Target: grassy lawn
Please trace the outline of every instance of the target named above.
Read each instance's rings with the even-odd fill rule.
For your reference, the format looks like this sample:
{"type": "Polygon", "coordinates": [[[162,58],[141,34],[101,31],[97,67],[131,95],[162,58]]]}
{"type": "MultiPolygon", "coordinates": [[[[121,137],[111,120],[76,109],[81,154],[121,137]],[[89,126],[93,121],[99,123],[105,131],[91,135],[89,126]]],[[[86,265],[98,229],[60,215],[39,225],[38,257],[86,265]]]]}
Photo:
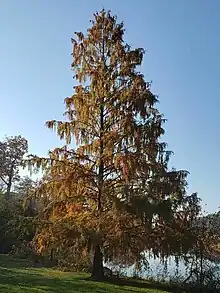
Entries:
{"type": "Polygon", "coordinates": [[[99,283],[89,280],[88,279],[88,275],[84,274],[69,273],[57,271],[57,270],[43,268],[43,269],[27,267],[27,263],[23,261],[15,261],[8,256],[0,256],[0,292],[5,293],[27,293],[31,292],[36,293],[64,293],[81,292],[87,293],[91,292],[98,293],[110,292],[108,293],[137,292],[156,293],[169,292],[167,291],[162,291],[155,289],[149,288],[150,284],[144,283],[126,283],[118,285],[115,285],[107,283],[99,283]]]}

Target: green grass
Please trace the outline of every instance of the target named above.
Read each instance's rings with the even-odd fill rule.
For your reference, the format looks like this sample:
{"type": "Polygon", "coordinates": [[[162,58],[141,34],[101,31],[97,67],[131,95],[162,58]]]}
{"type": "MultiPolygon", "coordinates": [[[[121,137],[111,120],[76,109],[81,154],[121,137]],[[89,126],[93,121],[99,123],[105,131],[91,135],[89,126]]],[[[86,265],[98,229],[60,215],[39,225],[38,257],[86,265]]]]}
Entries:
{"type": "Polygon", "coordinates": [[[136,293],[140,292],[153,293],[169,292],[155,289],[149,288],[151,284],[125,281],[115,285],[106,282],[100,283],[88,279],[88,275],[84,274],[69,273],[51,269],[41,268],[31,268],[26,261],[16,260],[8,256],[0,256],[0,292],[5,293],[27,293],[31,292],[36,293],[60,293],[58,292],[67,293],[79,292],[86,293],[102,293],[106,292],[113,293],[121,293],[125,292],[136,293]]]}

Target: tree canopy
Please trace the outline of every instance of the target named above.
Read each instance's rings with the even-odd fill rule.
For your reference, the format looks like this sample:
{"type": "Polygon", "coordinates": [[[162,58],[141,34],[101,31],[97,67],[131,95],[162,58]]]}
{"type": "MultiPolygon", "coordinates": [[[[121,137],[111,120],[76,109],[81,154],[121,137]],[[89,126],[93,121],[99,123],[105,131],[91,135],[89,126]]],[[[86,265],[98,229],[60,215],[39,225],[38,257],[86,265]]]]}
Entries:
{"type": "Polygon", "coordinates": [[[171,154],[162,138],[165,131],[163,127],[165,120],[157,107],[158,97],[152,93],[150,85],[139,70],[145,53],[143,48],[132,48],[124,40],[125,25],[108,11],[103,10],[95,14],[87,33],[77,32],[72,40],[73,48],[73,59],[72,66],[75,82],[73,95],[65,99],[65,119],[60,121],[52,120],[46,123],[47,127],[54,130],[64,143],[63,147],[51,150],[47,158],[29,156],[29,165],[43,168],[44,176],[38,189],[38,195],[44,198],[45,208],[40,217],[41,221],[35,240],[40,251],[53,247],[71,246],[75,251],[87,254],[92,251],[94,255],[92,276],[97,279],[103,279],[103,260],[110,262],[118,262],[122,264],[132,264],[141,260],[145,251],[149,251],[156,255],[166,255],[172,253],[179,253],[190,246],[190,226],[199,211],[197,194],[186,196],[187,171],[181,170],[169,169],[168,162],[171,154]]]}
{"type": "Polygon", "coordinates": [[[6,137],[5,140],[0,142],[0,178],[1,184],[3,189],[6,190],[6,196],[9,197],[12,186],[15,183],[19,180],[19,167],[21,167],[21,163],[24,157],[28,150],[28,144],[26,139],[19,135],[18,136],[10,137],[6,137]]]}

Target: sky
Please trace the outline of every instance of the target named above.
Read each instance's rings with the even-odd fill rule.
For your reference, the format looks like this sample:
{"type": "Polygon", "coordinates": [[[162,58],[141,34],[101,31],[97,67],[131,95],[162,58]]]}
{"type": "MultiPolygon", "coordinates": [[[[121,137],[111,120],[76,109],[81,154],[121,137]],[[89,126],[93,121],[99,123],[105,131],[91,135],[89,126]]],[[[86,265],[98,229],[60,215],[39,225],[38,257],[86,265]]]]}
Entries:
{"type": "Polygon", "coordinates": [[[6,135],[22,135],[29,140],[29,152],[38,155],[46,155],[49,149],[62,145],[54,133],[45,127],[45,121],[53,119],[62,119],[64,110],[64,98],[73,94],[73,73],[70,66],[72,60],[71,55],[72,49],[71,38],[75,31],[86,32],[94,12],[101,10],[102,8],[109,9],[118,16],[118,21],[124,21],[126,30],[125,41],[133,47],[143,47],[146,51],[143,65],[141,69],[147,81],[152,81],[152,91],[159,96],[160,103],[158,107],[168,121],[165,125],[166,133],[164,139],[168,144],[168,149],[174,152],[169,166],[190,171],[188,193],[197,192],[202,199],[205,210],[209,212],[216,212],[220,204],[219,188],[220,172],[220,56],[220,1],[216,0],[125,0],[82,0],[78,1],[70,0],[0,0],[0,105],[0,139],[6,135]]]}

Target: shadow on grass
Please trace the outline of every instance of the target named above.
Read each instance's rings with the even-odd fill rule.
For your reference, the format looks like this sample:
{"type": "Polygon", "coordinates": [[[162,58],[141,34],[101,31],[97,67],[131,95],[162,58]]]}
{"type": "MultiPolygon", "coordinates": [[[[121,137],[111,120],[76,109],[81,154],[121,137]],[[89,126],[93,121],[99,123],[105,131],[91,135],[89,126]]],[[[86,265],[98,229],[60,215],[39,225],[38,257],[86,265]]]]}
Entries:
{"type": "MultiPolygon", "coordinates": [[[[77,292],[92,293],[103,293],[107,292],[112,293],[118,293],[122,291],[119,287],[117,288],[112,284],[102,283],[98,283],[90,280],[86,280],[84,276],[73,274],[65,273],[61,273],[56,271],[48,270],[43,270],[23,268],[4,268],[0,267],[0,292],[9,293],[26,293],[30,292],[37,293],[58,293],[62,292],[69,293],[77,292]]],[[[139,292],[139,290],[132,290],[126,289],[125,292],[139,292]]]]}
{"type": "Polygon", "coordinates": [[[172,293],[178,293],[187,292],[186,289],[180,288],[180,286],[174,285],[170,285],[167,283],[148,282],[144,280],[134,280],[127,278],[129,279],[106,279],[105,282],[106,283],[114,285],[121,287],[129,287],[145,289],[149,289],[165,291],[172,293]]]}
{"type": "Polygon", "coordinates": [[[96,291],[98,285],[87,282],[79,277],[65,278],[65,273],[62,277],[57,277],[53,275],[53,272],[45,276],[41,273],[36,270],[32,271],[31,269],[26,269],[21,271],[5,268],[0,268],[0,288],[8,288],[9,290],[0,291],[1,292],[28,292],[49,292],[58,293],[63,292],[67,293],[74,292],[103,292],[101,291],[96,291]]]}
{"type": "Polygon", "coordinates": [[[0,256],[0,292],[9,293],[19,293],[23,292],[26,293],[30,292],[47,293],[58,293],[62,292],[69,293],[75,292],[94,293],[102,293],[107,292],[111,293],[130,292],[142,292],[143,289],[147,289],[143,292],[157,292],[161,290],[169,292],[184,292],[177,288],[170,288],[169,286],[153,283],[149,283],[141,281],[135,281],[130,279],[124,280],[115,279],[113,280],[106,280],[105,282],[101,283],[93,281],[84,275],[82,274],[77,274],[65,273],[49,269],[37,269],[32,267],[28,267],[28,261],[14,260],[12,257],[0,256]]]}
{"type": "Polygon", "coordinates": [[[24,259],[16,259],[12,256],[8,255],[1,255],[0,253],[0,267],[9,268],[23,268],[30,267],[32,266],[32,262],[28,260],[24,259]]]}

